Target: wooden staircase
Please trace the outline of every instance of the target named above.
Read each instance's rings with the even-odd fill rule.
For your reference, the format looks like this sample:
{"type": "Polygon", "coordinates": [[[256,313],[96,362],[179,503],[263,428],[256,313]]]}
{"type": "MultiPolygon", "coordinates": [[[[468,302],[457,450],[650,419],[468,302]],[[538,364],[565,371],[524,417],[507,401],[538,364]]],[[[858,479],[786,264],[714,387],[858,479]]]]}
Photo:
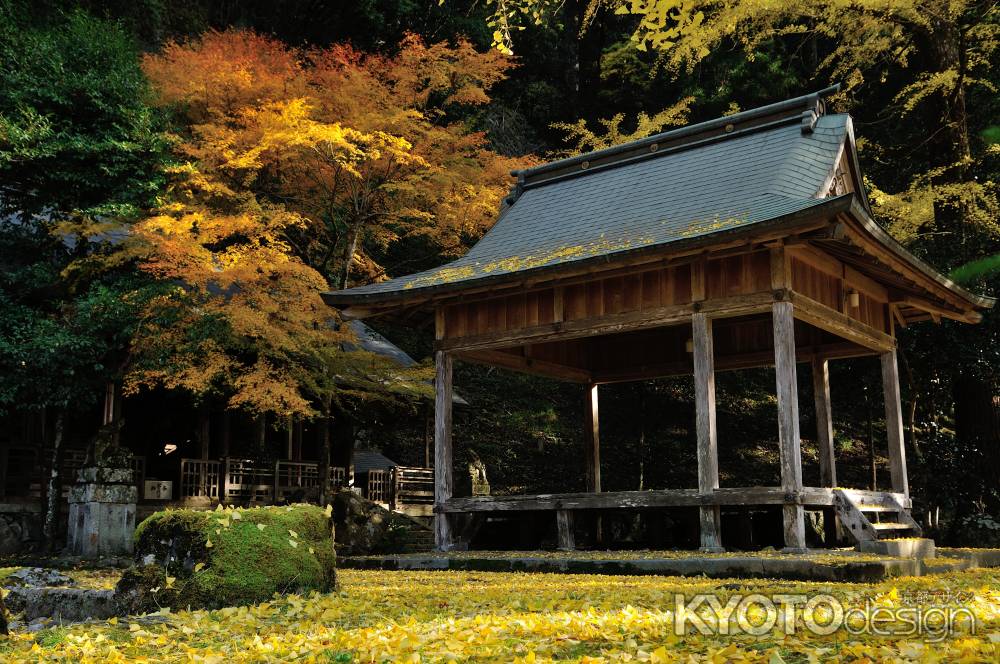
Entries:
{"type": "Polygon", "coordinates": [[[867,541],[880,541],[904,538],[920,537],[922,533],[920,526],[910,515],[909,511],[890,493],[844,489],[834,490],[836,512],[844,530],[857,545],[867,541]]]}

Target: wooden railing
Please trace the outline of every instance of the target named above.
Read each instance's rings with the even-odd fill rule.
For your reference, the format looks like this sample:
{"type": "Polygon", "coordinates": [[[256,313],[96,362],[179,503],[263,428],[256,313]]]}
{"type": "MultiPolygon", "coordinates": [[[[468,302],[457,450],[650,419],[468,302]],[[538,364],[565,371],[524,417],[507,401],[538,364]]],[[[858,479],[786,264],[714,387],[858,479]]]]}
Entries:
{"type": "Polygon", "coordinates": [[[374,469],[367,472],[368,477],[366,491],[366,497],[371,501],[388,505],[392,499],[391,470],[384,470],[374,469]]]}
{"type": "Polygon", "coordinates": [[[222,467],[222,462],[215,460],[189,459],[181,459],[180,495],[180,499],[193,498],[206,498],[210,500],[218,500],[222,467]]]}
{"type": "MultiPolygon", "coordinates": [[[[263,505],[286,502],[313,502],[318,496],[319,472],[317,463],[290,461],[265,462],[253,460],[228,458],[221,460],[181,459],[180,485],[178,495],[180,499],[204,499],[242,505],[263,505]]],[[[370,500],[384,504],[392,509],[407,511],[412,507],[420,514],[433,508],[433,469],[397,466],[391,470],[369,470],[363,493],[370,500]]],[[[330,467],[330,485],[335,487],[347,485],[348,473],[344,467],[330,467]]]]}
{"type": "MultiPolygon", "coordinates": [[[[318,464],[283,460],[275,462],[229,458],[221,460],[185,459],[181,460],[179,497],[183,499],[194,498],[237,504],[271,504],[289,501],[307,501],[314,498],[319,484],[318,464]]],[[[346,470],[341,467],[330,467],[330,486],[343,486],[346,482],[346,470]]]]}
{"type": "Polygon", "coordinates": [[[414,508],[418,511],[425,511],[429,514],[433,508],[434,500],[434,472],[432,468],[410,467],[399,466],[394,469],[393,509],[414,508]]]}

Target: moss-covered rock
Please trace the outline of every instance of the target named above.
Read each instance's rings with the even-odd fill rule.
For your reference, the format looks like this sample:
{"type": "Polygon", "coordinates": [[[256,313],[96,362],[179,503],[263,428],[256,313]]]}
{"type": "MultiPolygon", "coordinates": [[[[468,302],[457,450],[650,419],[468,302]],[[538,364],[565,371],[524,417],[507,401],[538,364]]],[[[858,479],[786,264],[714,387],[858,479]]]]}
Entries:
{"type": "Polygon", "coordinates": [[[302,592],[310,590],[329,591],[335,587],[335,553],[332,521],[328,511],[312,505],[208,511],[171,510],[155,513],[139,525],[135,534],[135,566],[126,571],[116,589],[116,603],[120,613],[143,613],[163,607],[180,608],[213,608],[251,604],[268,600],[276,593],[302,592]]]}

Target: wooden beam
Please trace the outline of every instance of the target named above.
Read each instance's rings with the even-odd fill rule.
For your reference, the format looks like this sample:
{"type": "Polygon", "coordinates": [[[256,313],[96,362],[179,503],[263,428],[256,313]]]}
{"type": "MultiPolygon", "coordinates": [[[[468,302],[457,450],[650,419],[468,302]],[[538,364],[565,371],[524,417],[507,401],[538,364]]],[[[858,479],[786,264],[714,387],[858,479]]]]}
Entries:
{"type": "Polygon", "coordinates": [[[862,292],[880,302],[888,302],[889,298],[889,292],[887,287],[863,273],[848,265],[844,265],[844,279],[847,286],[862,292]]]}
{"type": "MultiPolygon", "coordinates": [[[[705,313],[695,313],[692,318],[693,351],[696,409],[697,452],[699,494],[709,494],[719,487],[715,392],[714,358],[712,322],[705,313]]],[[[708,552],[718,552],[722,550],[720,531],[720,514],[718,505],[700,506],[700,536],[701,550],[708,552]]]]}
{"type": "Polygon", "coordinates": [[[885,402],[886,422],[891,481],[894,492],[901,493],[908,498],[909,494],[904,443],[902,413],[896,352],[894,350],[881,355],[883,389],[885,402]]]}
{"type": "Polygon", "coordinates": [[[829,368],[827,359],[815,358],[812,363],[812,373],[817,434],[817,444],[819,449],[820,485],[826,487],[837,487],[837,481],[829,381],[829,368]]]}
{"type": "MultiPolygon", "coordinates": [[[[510,496],[481,496],[453,498],[435,509],[436,513],[521,512],[534,511],[632,509],[667,507],[699,507],[705,505],[739,506],[792,504],[813,507],[831,506],[835,504],[835,489],[824,487],[804,487],[800,492],[790,493],[781,487],[724,487],[703,496],[697,489],[677,489],[591,493],[587,492],[510,496]]],[[[892,497],[908,508],[910,502],[901,494],[860,490],[849,490],[863,503],[880,504],[886,496],[892,497]]]]}
{"type": "MultiPolygon", "coordinates": [[[[479,364],[504,368],[529,374],[543,376],[578,383],[593,383],[591,372],[582,368],[570,366],[496,350],[475,350],[477,351],[453,352],[454,357],[463,361],[479,364]]],[[[526,352],[531,346],[525,346],[526,352]]]]}
{"type": "MultiPolygon", "coordinates": [[[[435,387],[435,417],[434,494],[435,506],[441,506],[452,498],[453,490],[452,412],[453,395],[452,384],[452,358],[447,352],[437,351],[435,355],[436,370],[435,387]]],[[[435,548],[440,551],[450,550],[454,547],[451,517],[444,513],[438,513],[434,518],[435,548]]]]}
{"type": "Polygon", "coordinates": [[[889,335],[841,313],[800,293],[792,291],[788,293],[790,302],[794,302],[794,311],[795,317],[812,325],[844,339],[880,352],[884,352],[895,347],[895,340],[889,335]]]}
{"type": "Polygon", "coordinates": [[[584,447],[586,486],[588,492],[599,493],[601,488],[600,445],[599,422],[599,402],[598,385],[591,384],[585,389],[584,410],[584,447]]]}
{"type": "MultiPolygon", "coordinates": [[[[594,382],[600,384],[610,384],[672,376],[693,374],[693,366],[691,360],[656,363],[594,372],[591,377],[594,382]]],[[[878,356],[879,352],[849,342],[844,341],[796,349],[796,362],[812,362],[815,358],[826,359],[839,359],[878,356]]],[[[715,373],[720,372],[774,366],[774,354],[772,350],[721,356],[717,354],[714,360],[715,373]]]]}
{"type": "Polygon", "coordinates": [[[909,280],[920,285],[929,292],[934,293],[943,300],[947,301],[958,308],[967,308],[971,310],[969,303],[960,295],[950,290],[945,284],[912,265],[889,249],[880,241],[876,240],[868,235],[873,231],[867,225],[855,219],[849,213],[838,216],[845,224],[845,237],[849,242],[909,280]]]}
{"type": "Polygon", "coordinates": [[[566,510],[556,510],[557,535],[558,549],[564,551],[571,551],[575,549],[575,540],[573,526],[573,512],[566,510]]]}
{"type": "Polygon", "coordinates": [[[931,315],[932,317],[937,316],[968,323],[980,323],[983,315],[976,311],[964,312],[959,312],[935,305],[921,298],[913,296],[906,296],[902,300],[893,302],[894,305],[904,305],[924,311],[931,315]]]}
{"type": "Polygon", "coordinates": [[[672,305],[622,313],[533,326],[495,333],[445,339],[436,342],[436,348],[442,350],[474,350],[517,346],[522,344],[587,337],[687,323],[696,310],[709,314],[716,318],[740,316],[769,311],[775,295],[768,291],[707,300],[703,302],[672,305]]]}
{"type": "MultiPolygon", "coordinates": [[[[775,302],[773,306],[773,322],[780,461],[782,488],[789,492],[798,493],[802,491],[801,446],[799,426],[793,307],[790,302],[775,302]]],[[[787,504],[783,507],[785,549],[797,551],[805,549],[804,511],[801,505],[787,504]]]]}

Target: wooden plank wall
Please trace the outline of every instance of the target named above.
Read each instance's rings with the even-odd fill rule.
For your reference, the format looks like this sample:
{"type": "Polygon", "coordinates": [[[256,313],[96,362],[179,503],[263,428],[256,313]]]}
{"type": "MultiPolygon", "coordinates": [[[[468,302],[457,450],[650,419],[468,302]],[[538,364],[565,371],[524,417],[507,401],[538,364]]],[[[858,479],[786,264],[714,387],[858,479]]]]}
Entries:
{"type": "Polygon", "coordinates": [[[791,257],[791,286],[793,290],[882,332],[890,332],[888,316],[888,297],[884,290],[828,255],[796,254],[791,257]],[[859,307],[850,307],[845,296],[851,289],[859,293],[859,307]]]}
{"type": "MultiPolygon", "coordinates": [[[[500,333],[561,321],[574,321],[645,310],[691,302],[691,262],[645,270],[634,274],[611,276],[557,286],[549,286],[515,294],[447,305],[444,309],[444,339],[452,339],[500,333]]],[[[766,250],[707,260],[707,298],[721,297],[767,291],[770,287],[769,259],[766,250]]]]}

